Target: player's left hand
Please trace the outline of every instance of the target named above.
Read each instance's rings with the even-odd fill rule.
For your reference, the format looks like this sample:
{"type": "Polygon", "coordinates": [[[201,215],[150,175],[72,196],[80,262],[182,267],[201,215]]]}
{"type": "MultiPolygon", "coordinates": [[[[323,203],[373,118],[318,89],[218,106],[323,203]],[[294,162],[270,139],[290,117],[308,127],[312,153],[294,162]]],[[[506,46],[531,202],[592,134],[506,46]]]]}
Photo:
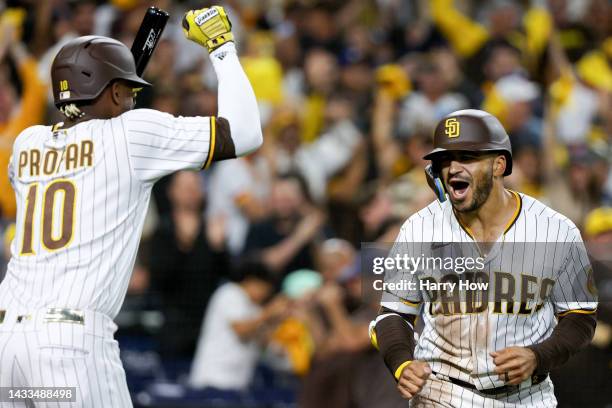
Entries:
{"type": "Polygon", "coordinates": [[[507,385],[517,385],[531,377],[537,366],[537,361],[535,353],[528,348],[515,346],[506,348],[490,353],[496,366],[495,371],[507,385]]]}
{"type": "Polygon", "coordinates": [[[205,47],[211,52],[227,42],[234,41],[234,37],[231,28],[231,23],[224,8],[220,6],[213,6],[210,8],[205,8],[198,10],[191,10],[186,13],[183,18],[182,23],[184,34],[188,39],[205,47]]]}

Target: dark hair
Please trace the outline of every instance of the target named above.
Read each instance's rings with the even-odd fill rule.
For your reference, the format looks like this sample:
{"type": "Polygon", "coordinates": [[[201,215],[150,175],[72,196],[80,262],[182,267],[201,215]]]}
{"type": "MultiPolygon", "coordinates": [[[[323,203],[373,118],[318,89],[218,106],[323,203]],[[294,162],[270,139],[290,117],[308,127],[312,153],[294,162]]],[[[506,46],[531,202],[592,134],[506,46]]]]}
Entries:
{"type": "Polygon", "coordinates": [[[484,48],[484,58],[487,62],[491,57],[494,51],[500,49],[505,49],[510,51],[516,55],[520,57],[522,51],[509,41],[506,39],[494,39],[487,43],[484,48]]]}
{"type": "Polygon", "coordinates": [[[233,281],[240,282],[249,279],[259,280],[270,284],[276,287],[278,280],[271,270],[266,266],[261,257],[261,253],[254,253],[248,254],[237,263],[232,270],[231,277],[233,281]]]}
{"type": "Polygon", "coordinates": [[[304,176],[298,171],[293,170],[288,172],[277,175],[277,181],[296,181],[304,198],[307,203],[312,204],[313,200],[310,192],[308,184],[304,176]]]}

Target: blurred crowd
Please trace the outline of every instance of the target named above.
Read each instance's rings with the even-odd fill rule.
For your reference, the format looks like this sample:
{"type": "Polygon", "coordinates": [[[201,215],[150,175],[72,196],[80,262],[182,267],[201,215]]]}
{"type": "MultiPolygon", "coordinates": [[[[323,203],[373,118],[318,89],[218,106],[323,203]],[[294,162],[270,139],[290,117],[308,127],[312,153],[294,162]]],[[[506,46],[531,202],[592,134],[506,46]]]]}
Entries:
{"type": "MultiPolygon", "coordinates": [[[[147,389],[136,378],[139,370],[158,373],[152,376],[232,400],[260,382],[295,391],[301,406],[401,406],[392,378],[369,344],[367,327],[378,305],[361,297],[359,252],[362,242],[393,242],[403,220],[435,199],[424,177],[422,156],[431,149],[433,126],[445,115],[460,108],[483,108],[501,119],[512,140],[514,167],[506,186],[537,198],[570,218],[599,250],[593,251],[609,266],[612,246],[612,6],[609,0],[230,0],[220,2],[228,9],[242,63],[258,98],[264,133],[264,147],[248,157],[217,163],[204,173],[181,172],[156,184],[124,310],[118,317],[119,335],[131,389],[147,389]],[[161,369],[137,356],[157,356],[161,369]]],[[[76,36],[95,34],[113,37],[130,46],[147,7],[154,5],[170,12],[171,19],[144,75],[155,87],[141,91],[136,107],[151,108],[183,116],[216,114],[216,78],[204,50],[184,39],[179,21],[186,10],[211,5],[208,1],[87,0],[0,0],[0,210],[5,262],[14,228],[15,200],[5,171],[12,143],[22,129],[35,124],[53,124],[63,119],[53,106],[49,83],[51,62],[62,45],[76,36]]],[[[590,351],[602,370],[584,386],[593,391],[610,378],[612,315],[609,304],[603,305],[597,346],[590,351]]],[[[564,396],[567,406],[583,406],[585,396],[576,392],[578,380],[564,396]]],[[[591,406],[612,398],[609,391],[591,395],[591,406]]]]}

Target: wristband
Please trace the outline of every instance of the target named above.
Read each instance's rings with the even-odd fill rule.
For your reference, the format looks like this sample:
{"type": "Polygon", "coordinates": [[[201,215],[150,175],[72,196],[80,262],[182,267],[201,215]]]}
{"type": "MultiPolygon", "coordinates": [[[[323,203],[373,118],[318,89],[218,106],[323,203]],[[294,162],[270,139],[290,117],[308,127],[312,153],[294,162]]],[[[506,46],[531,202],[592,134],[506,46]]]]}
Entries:
{"type": "Polygon", "coordinates": [[[406,367],[412,363],[412,362],[413,361],[409,360],[400,365],[395,371],[394,376],[397,379],[395,380],[399,380],[400,377],[405,367],[406,367]]]}

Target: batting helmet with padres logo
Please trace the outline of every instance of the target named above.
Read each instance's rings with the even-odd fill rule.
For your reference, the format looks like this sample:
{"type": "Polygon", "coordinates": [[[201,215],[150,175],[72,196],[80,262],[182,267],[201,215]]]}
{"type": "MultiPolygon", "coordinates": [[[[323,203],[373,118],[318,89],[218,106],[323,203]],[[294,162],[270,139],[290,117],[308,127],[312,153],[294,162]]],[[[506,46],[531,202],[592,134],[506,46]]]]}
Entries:
{"type": "Polygon", "coordinates": [[[150,86],[150,83],[137,76],[134,58],[129,48],[119,41],[106,37],[94,35],[79,37],[70,41],[61,48],[53,62],[51,70],[53,92],[55,104],[58,108],[62,105],[70,103],[89,101],[98,97],[113,80],[120,79],[133,83],[137,87],[150,86]]]}
{"type": "Polygon", "coordinates": [[[433,143],[434,149],[422,158],[429,160],[433,163],[426,168],[426,174],[430,185],[441,201],[445,200],[443,187],[439,178],[439,160],[446,152],[453,151],[480,152],[498,152],[506,157],[506,168],[503,176],[511,175],[512,169],[512,151],[509,137],[499,120],[485,111],[473,109],[466,109],[451,113],[443,118],[435,128],[433,143]]]}
{"type": "Polygon", "coordinates": [[[433,162],[445,152],[450,151],[491,152],[500,152],[506,156],[507,163],[504,177],[512,173],[512,151],[509,137],[499,120],[492,115],[482,110],[468,109],[454,112],[443,118],[438,124],[435,130],[433,143],[434,149],[423,158],[433,162]]]}

